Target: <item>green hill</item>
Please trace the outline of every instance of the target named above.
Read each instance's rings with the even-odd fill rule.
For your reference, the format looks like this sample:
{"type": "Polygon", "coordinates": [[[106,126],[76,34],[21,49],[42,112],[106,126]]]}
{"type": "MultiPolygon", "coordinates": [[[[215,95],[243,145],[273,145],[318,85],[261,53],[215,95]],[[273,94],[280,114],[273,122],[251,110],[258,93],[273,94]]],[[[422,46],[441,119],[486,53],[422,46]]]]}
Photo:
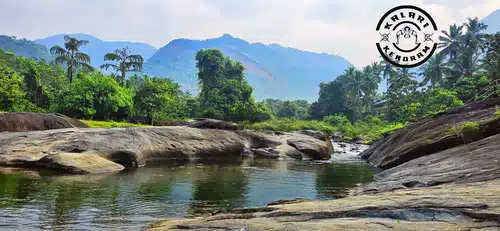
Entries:
{"type": "Polygon", "coordinates": [[[4,35],[0,35],[0,47],[6,51],[11,51],[17,55],[31,58],[44,59],[49,60],[52,58],[48,50],[45,46],[29,40],[25,39],[17,39],[16,37],[12,37],[4,35]]]}

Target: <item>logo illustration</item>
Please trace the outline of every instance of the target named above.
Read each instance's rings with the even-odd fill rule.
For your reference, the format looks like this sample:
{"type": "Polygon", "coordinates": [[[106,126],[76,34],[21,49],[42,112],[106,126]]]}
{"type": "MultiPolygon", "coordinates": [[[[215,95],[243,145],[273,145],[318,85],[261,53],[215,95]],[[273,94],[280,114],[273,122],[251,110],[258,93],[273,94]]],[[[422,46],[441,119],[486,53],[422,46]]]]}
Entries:
{"type": "Polygon", "coordinates": [[[380,38],[376,44],[378,50],[384,59],[395,66],[409,68],[418,66],[422,64],[431,57],[437,47],[437,38],[438,34],[436,24],[430,15],[419,7],[408,5],[403,5],[394,8],[385,13],[378,23],[376,29],[380,36],[380,38]]]}

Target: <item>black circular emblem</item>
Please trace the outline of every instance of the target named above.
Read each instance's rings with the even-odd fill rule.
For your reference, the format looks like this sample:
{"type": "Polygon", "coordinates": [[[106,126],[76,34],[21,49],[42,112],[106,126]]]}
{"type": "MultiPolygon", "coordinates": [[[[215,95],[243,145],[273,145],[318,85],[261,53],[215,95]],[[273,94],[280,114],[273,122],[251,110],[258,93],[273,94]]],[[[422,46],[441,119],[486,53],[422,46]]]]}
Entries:
{"type": "Polygon", "coordinates": [[[380,36],[376,44],[378,50],[384,59],[395,66],[409,68],[419,66],[429,59],[437,48],[437,42],[438,30],[436,24],[430,15],[425,11],[418,7],[409,5],[402,5],[394,8],[385,13],[378,23],[376,29],[380,36]]]}

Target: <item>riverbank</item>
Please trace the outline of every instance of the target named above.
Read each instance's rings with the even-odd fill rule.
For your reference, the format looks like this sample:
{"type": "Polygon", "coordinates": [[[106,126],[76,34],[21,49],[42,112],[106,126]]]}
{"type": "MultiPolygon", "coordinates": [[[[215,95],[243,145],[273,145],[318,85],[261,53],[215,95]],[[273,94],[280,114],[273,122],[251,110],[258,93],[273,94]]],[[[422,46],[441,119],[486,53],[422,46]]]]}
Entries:
{"type": "Polygon", "coordinates": [[[500,119],[497,115],[497,108],[500,103],[500,99],[491,99],[448,110],[433,117],[412,124],[378,141],[360,155],[371,164],[386,170],[377,175],[374,182],[362,185],[353,191],[353,196],[336,200],[303,202],[254,208],[247,208],[207,217],[188,220],[171,220],[157,223],[152,226],[152,230],[210,230],[233,229],[268,230],[430,230],[500,230],[500,119]]]}

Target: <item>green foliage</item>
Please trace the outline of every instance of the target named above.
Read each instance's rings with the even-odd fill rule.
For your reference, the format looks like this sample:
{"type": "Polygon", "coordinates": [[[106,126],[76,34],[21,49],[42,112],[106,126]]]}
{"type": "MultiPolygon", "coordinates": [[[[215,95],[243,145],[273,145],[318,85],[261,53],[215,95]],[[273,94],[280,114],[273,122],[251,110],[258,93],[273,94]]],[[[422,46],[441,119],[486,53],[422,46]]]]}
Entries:
{"type": "Polygon", "coordinates": [[[144,59],[141,55],[134,55],[130,54],[130,50],[126,47],[124,48],[115,50],[114,52],[105,54],[104,59],[106,61],[113,61],[117,64],[110,63],[106,63],[99,66],[103,69],[111,68],[120,74],[119,78],[116,79],[121,86],[125,86],[125,78],[126,72],[138,72],[142,71],[144,59]]]}
{"type": "Polygon", "coordinates": [[[455,91],[438,88],[429,88],[419,92],[415,92],[411,94],[405,95],[403,99],[405,103],[398,107],[392,107],[391,114],[394,121],[413,121],[427,117],[435,115],[448,109],[454,107],[462,106],[463,102],[457,98],[457,94],[455,91]]]}
{"type": "Polygon", "coordinates": [[[463,134],[468,133],[472,133],[479,132],[480,130],[480,126],[478,122],[477,122],[474,121],[463,124],[459,125],[460,126],[455,125],[448,129],[445,133],[445,134],[459,136],[463,136],[463,134]]]}
{"type": "Polygon", "coordinates": [[[469,77],[465,77],[460,79],[454,84],[453,88],[457,93],[457,97],[461,100],[465,102],[471,99],[481,93],[489,84],[488,76],[483,73],[479,73],[481,74],[475,74],[469,77]]]}
{"type": "Polygon", "coordinates": [[[377,117],[369,116],[357,122],[353,125],[344,115],[333,115],[331,116],[327,116],[323,121],[313,120],[298,120],[294,118],[278,118],[256,123],[245,122],[241,122],[240,125],[247,129],[260,130],[283,131],[314,130],[323,132],[329,135],[339,135],[338,132],[351,139],[358,139],[360,138],[369,143],[381,138],[382,138],[383,134],[387,132],[405,127],[408,123],[390,123],[377,117]]]}
{"type": "Polygon", "coordinates": [[[472,132],[476,132],[480,131],[480,127],[478,123],[479,122],[469,122],[465,124],[462,124],[460,127],[461,132],[464,133],[472,132]]]}
{"type": "Polygon", "coordinates": [[[123,127],[132,127],[143,126],[147,126],[149,125],[137,124],[124,122],[108,121],[104,121],[86,120],[80,120],[89,126],[91,128],[104,128],[123,127]]]}
{"type": "Polygon", "coordinates": [[[371,143],[379,139],[383,138],[383,134],[395,130],[405,127],[408,124],[405,122],[397,122],[391,123],[378,117],[368,116],[363,119],[364,120],[357,121],[354,125],[352,130],[346,132],[346,136],[354,138],[358,137],[363,139],[367,143],[371,143]]]}
{"type": "Polygon", "coordinates": [[[224,56],[221,51],[214,49],[209,49],[205,50],[200,50],[196,55],[198,73],[199,85],[201,89],[199,96],[200,109],[199,116],[203,117],[235,121],[260,121],[264,119],[268,119],[272,117],[270,111],[265,109],[261,106],[256,105],[252,96],[253,89],[247,82],[244,75],[245,68],[241,63],[224,56]]]}
{"type": "Polygon", "coordinates": [[[8,65],[4,60],[0,60],[0,110],[9,111],[23,111],[34,107],[25,98],[26,93],[23,90],[23,77],[13,70],[8,65]]]}
{"type": "Polygon", "coordinates": [[[41,45],[29,40],[25,39],[18,39],[15,37],[11,37],[3,35],[0,35],[0,48],[1,52],[9,51],[17,55],[32,58],[50,60],[52,58],[45,46],[41,45]]]}
{"type": "Polygon", "coordinates": [[[383,68],[379,63],[374,62],[370,65],[366,66],[362,70],[358,70],[353,67],[346,69],[343,74],[339,76],[332,82],[320,84],[320,93],[318,101],[312,104],[309,113],[311,118],[316,119],[321,119],[325,116],[335,114],[345,114],[351,121],[355,121],[361,118],[365,114],[369,113],[371,109],[371,105],[375,102],[378,86],[381,81],[381,75],[383,68]]]}
{"type": "Polygon", "coordinates": [[[70,85],[68,90],[62,97],[59,102],[58,109],[61,113],[72,117],[79,118],[110,119],[115,119],[120,120],[125,118],[130,114],[133,104],[133,94],[132,90],[126,88],[120,87],[114,79],[108,76],[104,76],[98,72],[93,72],[88,75],[81,73],[79,75],[70,85]]]}
{"type": "Polygon", "coordinates": [[[353,125],[351,123],[347,117],[343,115],[332,115],[324,117],[323,122],[324,122],[336,128],[336,130],[337,130],[344,133],[345,134],[352,132],[354,129],[353,125]]]}
{"type": "Polygon", "coordinates": [[[134,75],[129,81],[129,85],[133,86],[136,91],[134,101],[135,115],[141,115],[146,116],[153,121],[175,119],[182,119],[189,115],[193,114],[196,109],[196,104],[190,96],[185,94],[180,90],[180,86],[171,79],[145,76],[139,77],[134,75]]]}
{"type": "Polygon", "coordinates": [[[486,71],[487,71],[488,75],[491,80],[496,80],[500,79],[500,31],[495,34],[486,36],[485,48],[487,51],[485,56],[483,60],[483,66],[486,71]]]}
{"type": "Polygon", "coordinates": [[[307,101],[303,100],[288,101],[284,101],[277,99],[266,99],[261,102],[272,112],[275,117],[292,117],[300,120],[309,118],[308,112],[310,105],[307,101]]]}
{"type": "Polygon", "coordinates": [[[255,130],[260,130],[283,131],[290,131],[309,130],[313,130],[325,132],[327,134],[332,134],[336,129],[335,127],[322,121],[314,120],[298,120],[294,118],[276,118],[269,120],[255,123],[247,122],[241,122],[240,125],[245,128],[255,130]]]}
{"type": "Polygon", "coordinates": [[[88,55],[79,51],[80,47],[81,47],[89,43],[87,40],[79,40],[75,38],[66,35],[64,36],[65,44],[64,48],[56,45],[50,48],[50,53],[56,56],[55,61],[56,64],[63,65],[67,68],[67,73],[70,84],[73,80],[73,76],[77,73],[78,70],[93,70],[92,66],[90,66],[91,61],[88,55]]]}
{"type": "Polygon", "coordinates": [[[497,108],[495,114],[496,119],[500,119],[500,108],[499,110],[497,106],[497,108]]]}

